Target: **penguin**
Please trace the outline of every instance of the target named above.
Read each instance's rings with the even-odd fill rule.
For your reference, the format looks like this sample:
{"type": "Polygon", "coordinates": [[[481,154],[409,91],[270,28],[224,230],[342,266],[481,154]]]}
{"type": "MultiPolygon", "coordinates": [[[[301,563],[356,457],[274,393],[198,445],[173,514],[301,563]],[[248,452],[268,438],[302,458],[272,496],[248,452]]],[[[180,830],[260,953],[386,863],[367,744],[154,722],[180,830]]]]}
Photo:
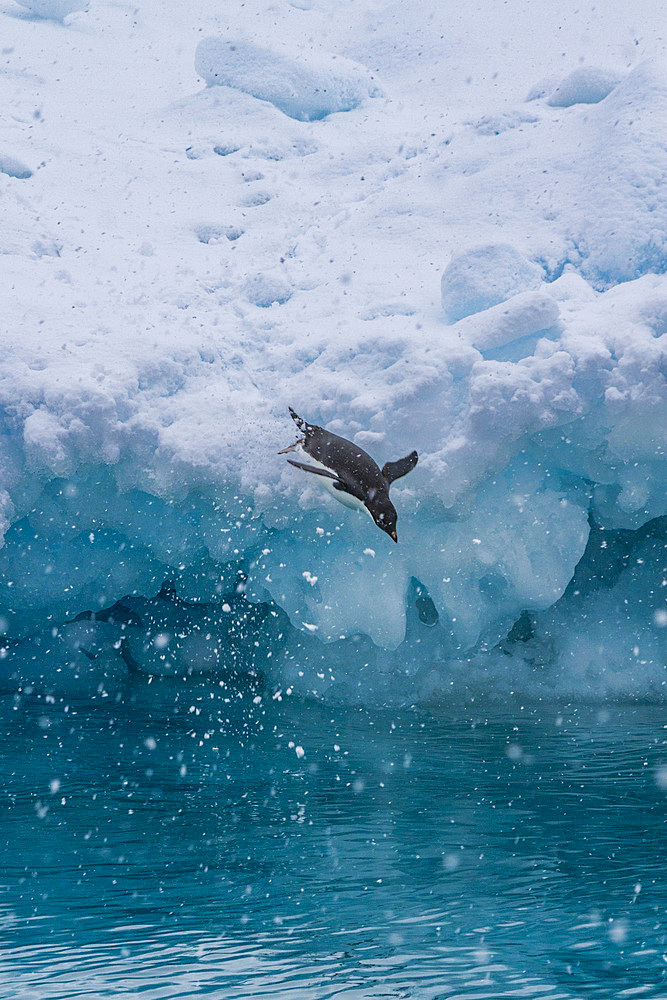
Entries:
{"type": "Polygon", "coordinates": [[[410,472],[418,463],[418,454],[415,450],[405,457],[393,462],[388,462],[380,469],[374,460],[359,446],[318,426],[307,423],[289,406],[290,414],[302,436],[292,445],[282,450],[279,454],[294,452],[304,454],[312,460],[307,463],[288,458],[288,462],[295,467],[319,476],[322,484],[336,499],[350,508],[367,511],[377,526],[397,542],[397,512],[389,497],[389,488],[392,482],[410,472]]]}

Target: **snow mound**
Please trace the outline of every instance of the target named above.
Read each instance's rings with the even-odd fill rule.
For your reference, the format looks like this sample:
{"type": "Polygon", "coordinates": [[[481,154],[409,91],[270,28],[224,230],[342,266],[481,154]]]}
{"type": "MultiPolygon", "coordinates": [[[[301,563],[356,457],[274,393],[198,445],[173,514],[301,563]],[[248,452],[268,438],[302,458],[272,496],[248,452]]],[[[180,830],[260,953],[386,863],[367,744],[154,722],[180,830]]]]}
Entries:
{"type": "Polygon", "coordinates": [[[347,59],[331,55],[294,56],[264,48],[250,41],[209,38],[199,42],[195,56],[195,70],[206,82],[208,86],[219,85],[231,87],[273,104],[289,117],[303,121],[319,120],[335,112],[350,111],[367,98],[381,95],[381,89],[372,74],[364,67],[347,59]]]}
{"type": "Polygon", "coordinates": [[[578,104],[595,104],[605,99],[623,78],[621,74],[593,67],[582,67],[575,70],[558,83],[546,99],[548,106],[565,108],[578,104]]]}
{"type": "Polygon", "coordinates": [[[449,322],[454,322],[474,313],[478,313],[502,302],[519,292],[537,288],[544,279],[544,271],[542,267],[528,260],[510,244],[490,244],[472,248],[454,257],[446,267],[441,280],[441,296],[444,312],[449,322]]]}

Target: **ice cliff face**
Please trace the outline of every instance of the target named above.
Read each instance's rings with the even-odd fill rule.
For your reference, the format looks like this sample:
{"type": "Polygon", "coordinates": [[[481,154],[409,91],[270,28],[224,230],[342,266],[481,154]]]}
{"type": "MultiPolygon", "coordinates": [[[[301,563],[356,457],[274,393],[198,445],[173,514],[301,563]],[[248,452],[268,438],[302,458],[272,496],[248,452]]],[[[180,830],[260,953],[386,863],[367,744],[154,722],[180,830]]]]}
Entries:
{"type": "Polygon", "coordinates": [[[665,231],[665,86],[655,61],[617,71],[580,71],[538,87],[525,54],[521,97],[508,88],[493,101],[441,55],[432,22],[414,22],[436,82],[425,85],[408,46],[391,49],[400,24],[389,16],[380,33],[343,41],[322,6],[282,14],[282,32],[306,25],[320,40],[306,59],[270,39],[201,41],[195,66],[209,86],[192,96],[194,35],[187,59],[173,51],[173,37],[189,35],[174,11],[133,34],[110,7],[90,12],[91,46],[62,24],[16,21],[17,51],[29,64],[29,42],[45,31],[60,60],[43,84],[38,119],[21,74],[2,83],[19,113],[6,141],[8,159],[28,166],[0,174],[10,213],[3,239],[7,310],[0,370],[0,633],[2,686],[110,693],[134,670],[158,673],[264,674],[273,688],[363,701],[437,699],[454,687],[602,696],[664,697],[667,627],[665,538],[667,433],[665,231]],[[391,490],[399,515],[397,547],[365,518],[344,510],[276,454],[294,439],[287,405],[368,449],[381,464],[417,448],[421,463],[391,490]],[[75,80],[109,52],[104,29],[128,40],[122,59],[80,96],[75,80]],[[145,83],[139,111],[127,114],[128,68],[145,83]],[[149,42],[160,69],[144,68],[149,42]],[[70,125],[73,106],[86,127],[70,125]],[[441,87],[454,96],[443,112],[441,87]]]}

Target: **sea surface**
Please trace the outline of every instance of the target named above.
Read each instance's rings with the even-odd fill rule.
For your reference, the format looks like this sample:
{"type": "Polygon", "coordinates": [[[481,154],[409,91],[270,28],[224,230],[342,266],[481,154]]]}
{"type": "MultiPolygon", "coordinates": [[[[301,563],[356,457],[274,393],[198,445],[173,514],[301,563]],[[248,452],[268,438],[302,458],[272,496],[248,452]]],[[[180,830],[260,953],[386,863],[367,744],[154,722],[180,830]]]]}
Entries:
{"type": "Polygon", "coordinates": [[[297,1000],[404,998],[436,1000],[619,998],[667,998],[667,712],[664,707],[637,705],[444,705],[437,710],[364,711],[221,687],[218,682],[132,681],[119,701],[75,702],[11,695],[0,697],[0,997],[15,1000],[63,998],[293,998],[297,1000]]]}

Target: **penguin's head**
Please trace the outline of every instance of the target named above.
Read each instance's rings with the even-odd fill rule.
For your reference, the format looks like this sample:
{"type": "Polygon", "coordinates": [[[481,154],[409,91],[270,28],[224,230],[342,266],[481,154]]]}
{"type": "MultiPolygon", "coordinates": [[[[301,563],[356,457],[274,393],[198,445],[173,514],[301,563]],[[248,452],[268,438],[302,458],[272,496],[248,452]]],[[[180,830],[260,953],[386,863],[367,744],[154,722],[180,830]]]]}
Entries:
{"type": "Polygon", "coordinates": [[[377,526],[384,531],[396,542],[398,542],[396,527],[397,519],[397,513],[395,508],[388,495],[378,491],[371,499],[370,495],[366,505],[368,510],[377,526]]]}

